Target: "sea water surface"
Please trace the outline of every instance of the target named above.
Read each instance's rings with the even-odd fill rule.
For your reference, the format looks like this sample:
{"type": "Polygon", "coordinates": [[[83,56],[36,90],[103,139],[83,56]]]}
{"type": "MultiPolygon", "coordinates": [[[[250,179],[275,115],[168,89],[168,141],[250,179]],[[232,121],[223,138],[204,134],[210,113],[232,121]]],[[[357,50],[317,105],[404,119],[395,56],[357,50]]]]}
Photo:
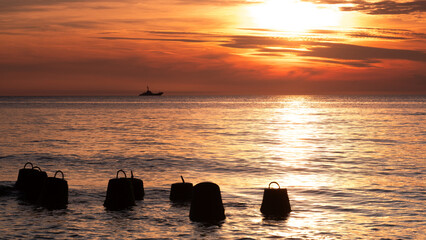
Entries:
{"type": "Polygon", "coordinates": [[[275,96],[253,97],[197,97],[164,96],[160,97],[0,97],[0,239],[34,238],[41,239],[97,238],[110,239],[264,239],[272,238],[293,239],[425,239],[426,218],[425,157],[426,135],[426,96],[275,96]],[[56,170],[62,170],[69,185],[69,203],[66,210],[48,210],[21,200],[13,187],[19,171],[29,160],[52,176],[56,170]],[[169,201],[170,184],[180,181],[181,174],[189,182],[195,183],[210,181],[220,185],[226,216],[226,221],[212,225],[194,222],[189,219],[189,204],[174,204],[169,201]],[[133,170],[135,176],[144,180],[146,199],[137,202],[137,206],[121,211],[108,211],[103,207],[109,178],[114,178],[118,169],[133,170]],[[293,212],[285,219],[265,219],[260,212],[264,189],[273,181],[278,182],[282,188],[287,188],[293,212]]]}

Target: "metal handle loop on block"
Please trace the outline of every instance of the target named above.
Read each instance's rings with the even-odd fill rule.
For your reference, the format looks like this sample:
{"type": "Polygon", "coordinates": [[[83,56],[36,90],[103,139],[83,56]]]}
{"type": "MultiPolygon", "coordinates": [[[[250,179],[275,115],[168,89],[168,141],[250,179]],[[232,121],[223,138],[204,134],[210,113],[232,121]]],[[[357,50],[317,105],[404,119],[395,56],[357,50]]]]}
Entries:
{"type": "Polygon", "coordinates": [[[119,172],[123,172],[123,173],[126,179],[127,177],[127,176],[125,172],[121,169],[117,171],[116,179],[117,177],[118,179],[118,176],[119,172]]]}
{"type": "Polygon", "coordinates": [[[59,171],[62,175],[62,179],[64,179],[64,173],[60,170],[59,170],[55,172],[54,178],[56,178],[56,175],[59,171]]]}
{"type": "Polygon", "coordinates": [[[37,169],[41,172],[42,172],[41,168],[37,166],[35,166],[31,169],[37,169]]]}
{"type": "Polygon", "coordinates": [[[133,171],[131,169],[131,178],[134,178],[133,171]]]}
{"type": "Polygon", "coordinates": [[[24,166],[24,170],[29,163],[31,165],[31,169],[33,169],[34,168],[32,163],[31,162],[27,162],[24,166]]]}
{"type": "Polygon", "coordinates": [[[271,184],[275,184],[278,185],[278,189],[280,189],[280,185],[276,182],[271,182],[269,185],[269,190],[271,188],[271,184]]]}
{"type": "Polygon", "coordinates": [[[181,176],[182,182],[185,183],[183,176],[181,176]]]}

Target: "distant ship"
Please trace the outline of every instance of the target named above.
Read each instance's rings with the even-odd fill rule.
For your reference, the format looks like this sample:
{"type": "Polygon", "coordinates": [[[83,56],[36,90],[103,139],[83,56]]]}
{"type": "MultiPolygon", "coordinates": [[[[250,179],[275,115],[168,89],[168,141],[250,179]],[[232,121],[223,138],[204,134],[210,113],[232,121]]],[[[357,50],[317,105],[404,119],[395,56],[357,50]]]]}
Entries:
{"type": "Polygon", "coordinates": [[[147,87],[147,91],[140,94],[138,95],[141,96],[159,96],[163,94],[163,92],[154,93],[150,91],[148,85],[147,87]]]}

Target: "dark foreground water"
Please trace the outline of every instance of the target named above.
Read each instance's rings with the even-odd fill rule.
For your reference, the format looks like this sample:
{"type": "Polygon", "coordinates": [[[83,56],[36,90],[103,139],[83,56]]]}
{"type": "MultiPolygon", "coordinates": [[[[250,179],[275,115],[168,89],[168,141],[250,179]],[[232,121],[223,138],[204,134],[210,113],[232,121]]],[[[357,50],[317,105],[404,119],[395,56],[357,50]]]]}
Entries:
{"type": "Polygon", "coordinates": [[[326,97],[322,96],[260,97],[114,97],[0,98],[0,238],[8,239],[25,238],[41,238],[164,239],[257,239],[272,238],[295,239],[425,239],[426,219],[425,157],[426,135],[426,97],[326,97]],[[69,204],[66,210],[48,210],[18,199],[18,194],[12,187],[17,178],[18,171],[27,161],[31,161],[52,176],[56,170],[62,170],[69,185],[69,204]],[[220,185],[227,219],[220,224],[210,225],[189,221],[189,205],[175,205],[168,200],[171,183],[180,182],[180,175],[193,184],[210,180],[220,185]],[[118,169],[135,172],[135,176],[144,179],[146,197],[131,209],[120,211],[106,211],[103,206],[108,180],[114,177],[118,169]],[[259,211],[264,189],[273,180],[288,190],[293,210],[286,220],[266,220],[259,211]]]}

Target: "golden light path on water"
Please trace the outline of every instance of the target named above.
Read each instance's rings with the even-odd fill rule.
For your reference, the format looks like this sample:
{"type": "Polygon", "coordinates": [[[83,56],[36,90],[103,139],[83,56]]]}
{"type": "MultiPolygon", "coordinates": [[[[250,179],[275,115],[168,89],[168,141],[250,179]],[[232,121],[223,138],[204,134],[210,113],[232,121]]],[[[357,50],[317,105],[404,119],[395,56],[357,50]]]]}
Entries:
{"type": "MultiPolygon", "coordinates": [[[[297,96],[282,98],[282,108],[276,108],[270,109],[268,122],[270,127],[266,132],[273,144],[266,144],[261,151],[271,153],[269,161],[281,166],[282,172],[276,180],[290,190],[294,187],[300,188],[315,192],[324,189],[368,189],[375,185],[382,186],[399,186],[407,183],[407,179],[391,177],[383,178],[365,175],[362,172],[378,171],[381,166],[364,167],[351,169],[345,161],[349,162],[355,159],[364,157],[363,153],[367,154],[375,153],[379,155],[389,148],[378,145],[371,145],[367,147],[357,146],[353,144],[354,135],[365,136],[370,139],[375,139],[375,133],[385,137],[389,132],[378,132],[374,133],[373,126],[364,126],[368,119],[362,119],[359,113],[347,114],[343,109],[318,106],[313,98],[306,96],[297,96]],[[331,152],[342,157],[336,162],[337,157],[324,156],[323,152],[331,152]],[[360,126],[351,129],[344,127],[345,123],[355,123],[360,126]],[[340,144],[333,144],[332,138],[336,139],[340,144]],[[330,167],[330,172],[324,172],[324,168],[330,167]],[[327,128],[330,124],[334,125],[332,130],[327,128]],[[346,115],[344,119],[339,119],[341,115],[346,115]],[[353,173],[360,172],[363,177],[353,173]],[[328,164],[326,158],[331,158],[328,164]],[[360,147],[362,150],[353,151],[360,147]],[[353,152],[357,152],[355,157],[353,152]],[[345,160],[343,156],[349,158],[345,160]]],[[[309,234],[309,226],[316,225],[322,225],[330,219],[331,215],[325,216],[319,210],[307,213],[295,206],[296,210],[286,222],[287,226],[306,230],[305,234],[309,234]]],[[[370,217],[360,214],[352,214],[359,211],[356,199],[343,204],[343,209],[348,213],[332,216],[343,222],[350,221],[361,225],[370,221],[370,217]]],[[[324,226],[324,231],[352,232],[357,235],[362,234],[362,230],[346,226],[332,225],[334,227],[324,226]]],[[[308,202],[313,200],[311,196],[306,196],[294,193],[291,197],[292,202],[308,202]]],[[[386,221],[388,217],[379,212],[386,210],[366,205],[362,207],[376,213],[379,219],[386,221]]],[[[287,230],[276,230],[273,234],[278,237],[288,237],[287,230]]],[[[378,192],[374,194],[377,199],[384,197],[383,193],[378,192]]],[[[327,208],[331,206],[323,205],[318,200],[318,208],[327,208]]],[[[339,192],[332,199],[340,201],[339,192]]],[[[255,219],[254,222],[262,222],[262,219],[255,219]]],[[[371,111],[365,108],[364,112],[371,111]]]]}
{"type": "MultiPolygon", "coordinates": [[[[277,161],[283,169],[296,169],[305,167],[307,159],[312,159],[320,150],[321,146],[312,141],[317,138],[318,128],[322,119],[318,116],[319,110],[311,107],[306,97],[294,97],[283,102],[283,108],[271,109],[270,118],[271,126],[267,133],[275,143],[266,146],[265,152],[274,153],[275,157],[270,161],[277,161]]],[[[302,186],[317,186],[320,184],[326,184],[330,180],[319,181],[319,179],[311,178],[304,176],[294,176],[281,179],[289,186],[297,185],[302,186]]]]}
{"type": "MultiPolygon", "coordinates": [[[[313,144],[311,140],[317,138],[316,133],[319,129],[316,129],[322,119],[317,115],[319,111],[309,105],[308,97],[302,96],[283,99],[283,108],[272,109],[270,115],[270,121],[272,124],[269,134],[276,143],[263,150],[269,152],[276,154],[276,160],[283,170],[282,177],[276,181],[285,185],[284,188],[288,186],[297,186],[312,189],[316,189],[334,184],[335,180],[331,176],[316,174],[309,175],[303,174],[298,174],[293,171],[289,174],[283,169],[302,169],[308,164],[307,161],[315,156],[320,146],[313,144]]],[[[308,233],[308,226],[318,224],[318,222],[324,221],[325,217],[320,213],[309,213],[310,216],[301,217],[304,213],[298,213],[299,217],[294,217],[287,219],[287,226],[302,229],[306,229],[307,232],[301,231],[302,235],[308,233]]],[[[288,237],[287,230],[277,230],[272,234],[277,237],[288,237]]],[[[298,201],[302,202],[308,200],[303,196],[296,196],[292,195],[292,201],[298,201]]]]}

